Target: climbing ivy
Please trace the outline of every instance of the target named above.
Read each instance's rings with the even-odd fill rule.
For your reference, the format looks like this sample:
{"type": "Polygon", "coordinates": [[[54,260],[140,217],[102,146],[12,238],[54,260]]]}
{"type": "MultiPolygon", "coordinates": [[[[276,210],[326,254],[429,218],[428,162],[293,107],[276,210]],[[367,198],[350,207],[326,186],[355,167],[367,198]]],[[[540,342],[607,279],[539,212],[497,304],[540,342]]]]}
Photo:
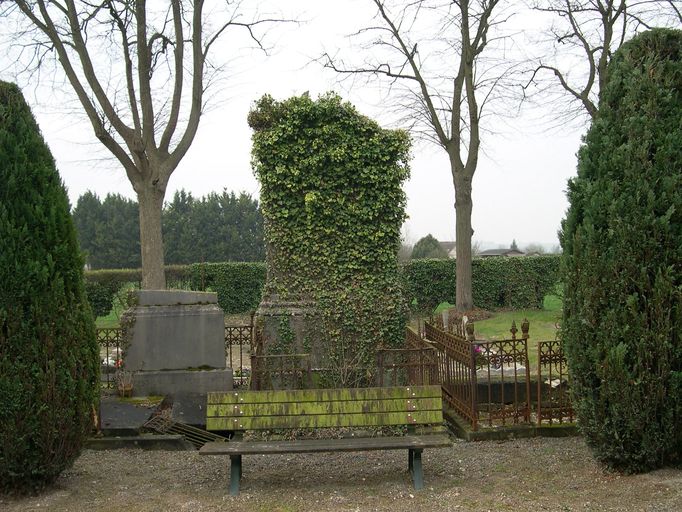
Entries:
{"type": "Polygon", "coordinates": [[[363,354],[360,361],[353,360],[353,365],[369,364],[377,345],[393,345],[402,339],[405,315],[398,274],[397,255],[406,199],[401,185],[409,175],[409,136],[403,131],[383,129],[335,94],[329,93],[314,101],[307,94],[280,102],[267,95],[261,98],[250,113],[248,120],[253,130],[253,167],[261,185],[261,205],[264,217],[267,248],[268,276],[265,293],[285,301],[306,300],[315,303],[329,361],[341,365],[349,363],[348,354],[363,354]]]}

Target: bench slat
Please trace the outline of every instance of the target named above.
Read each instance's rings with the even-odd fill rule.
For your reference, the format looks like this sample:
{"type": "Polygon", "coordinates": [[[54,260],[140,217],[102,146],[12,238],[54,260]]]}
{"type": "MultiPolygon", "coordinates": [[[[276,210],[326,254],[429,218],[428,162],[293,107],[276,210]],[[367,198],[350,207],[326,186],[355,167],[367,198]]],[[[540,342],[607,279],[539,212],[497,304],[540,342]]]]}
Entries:
{"type": "Polygon", "coordinates": [[[200,455],[234,455],[302,453],[341,451],[358,451],[404,449],[420,449],[452,446],[451,442],[447,435],[439,434],[437,435],[390,437],[366,438],[321,439],[286,441],[231,442],[209,442],[200,449],[200,455]]]}
{"type": "Polygon", "coordinates": [[[364,400],[348,401],[314,402],[284,402],[253,404],[224,404],[220,405],[212,404],[207,405],[207,417],[230,417],[277,416],[325,415],[400,412],[408,412],[426,410],[442,410],[442,397],[431,398],[423,398],[380,400],[368,401],[364,400]]]}
{"type": "Polygon", "coordinates": [[[208,405],[217,404],[262,403],[340,401],[423,398],[433,398],[441,396],[442,392],[439,385],[431,386],[417,386],[378,388],[330,389],[283,390],[273,391],[244,391],[222,392],[210,392],[207,396],[208,405]]]}
{"type": "Polygon", "coordinates": [[[360,427],[392,425],[408,425],[437,424],[443,422],[442,409],[437,410],[405,412],[329,415],[283,416],[266,416],[235,418],[207,418],[207,430],[250,430],[273,429],[321,428],[342,427],[360,427]]]}

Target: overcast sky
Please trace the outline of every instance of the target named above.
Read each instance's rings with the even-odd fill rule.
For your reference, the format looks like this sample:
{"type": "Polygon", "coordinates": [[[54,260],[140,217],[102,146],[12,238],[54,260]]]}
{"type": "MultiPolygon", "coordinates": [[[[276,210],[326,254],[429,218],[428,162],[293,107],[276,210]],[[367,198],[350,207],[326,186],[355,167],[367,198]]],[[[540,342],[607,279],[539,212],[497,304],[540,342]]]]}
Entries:
{"type": "MultiPolygon", "coordinates": [[[[308,21],[299,25],[282,26],[272,31],[267,41],[274,47],[268,56],[251,51],[238,51],[228,43],[220,48],[220,52],[231,52],[227,69],[212,108],[204,115],[192,148],[171,178],[166,197],[169,201],[175,191],[184,188],[197,197],[213,191],[245,191],[257,197],[260,189],[250,166],[250,131],[245,118],[253,101],[267,92],[280,99],[308,91],[314,97],[332,89],[356,105],[360,111],[386,125],[390,121],[386,114],[391,98],[377,92],[376,85],[339,83],[337,75],[310,61],[325,49],[331,53],[349,48],[348,34],[371,21],[374,11],[370,0],[321,1],[295,0],[280,2],[271,1],[271,5],[286,6],[285,15],[308,21]]],[[[473,183],[473,218],[474,238],[484,248],[510,245],[514,238],[520,247],[540,242],[550,248],[557,244],[557,231],[567,206],[565,192],[567,179],[575,174],[577,150],[586,125],[575,124],[560,130],[548,128],[553,112],[536,111],[523,111],[519,117],[502,122],[491,118],[491,133],[484,136],[484,148],[473,183]]],[[[58,92],[48,96],[40,92],[40,102],[32,89],[20,82],[55,158],[73,205],[84,191],[91,190],[104,197],[109,191],[134,198],[134,193],[124,173],[100,146],[83,116],[69,112],[67,99],[58,92]]],[[[442,149],[424,142],[414,144],[411,179],[406,185],[409,218],[403,230],[407,241],[412,243],[429,233],[442,241],[455,239],[454,192],[447,157],[442,149]]],[[[527,26],[528,32],[538,27],[527,26]]],[[[269,2],[262,2],[266,11],[269,2]]]]}

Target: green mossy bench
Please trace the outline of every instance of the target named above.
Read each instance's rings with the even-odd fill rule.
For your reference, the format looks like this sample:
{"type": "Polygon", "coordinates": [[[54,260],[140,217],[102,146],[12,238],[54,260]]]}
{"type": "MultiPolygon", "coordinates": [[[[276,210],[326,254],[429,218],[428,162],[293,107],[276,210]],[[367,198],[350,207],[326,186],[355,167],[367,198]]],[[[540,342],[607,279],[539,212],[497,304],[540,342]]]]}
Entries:
{"type": "Polygon", "coordinates": [[[423,474],[421,456],[423,449],[452,446],[448,434],[415,434],[417,426],[442,425],[443,421],[441,387],[437,386],[396,387],[345,389],[322,389],[275,391],[242,391],[209,393],[207,400],[207,430],[235,431],[235,438],[228,442],[209,442],[200,449],[201,455],[229,455],[231,460],[230,495],[238,496],[242,470],[242,455],[408,449],[408,468],[413,477],[414,488],[418,490],[423,487],[423,474]],[[246,430],[307,429],[346,427],[361,428],[408,425],[408,435],[381,437],[268,441],[241,441],[241,434],[246,430]]]}

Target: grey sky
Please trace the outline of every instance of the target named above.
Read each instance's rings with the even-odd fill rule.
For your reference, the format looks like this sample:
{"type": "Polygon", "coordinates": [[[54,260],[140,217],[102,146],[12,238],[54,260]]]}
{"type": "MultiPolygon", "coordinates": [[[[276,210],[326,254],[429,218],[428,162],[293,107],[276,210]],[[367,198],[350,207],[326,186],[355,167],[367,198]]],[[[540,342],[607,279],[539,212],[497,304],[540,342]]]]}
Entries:
{"type": "MultiPolygon", "coordinates": [[[[183,188],[197,196],[224,189],[258,194],[258,186],[250,167],[250,132],[245,119],[251,103],[266,92],[279,99],[309,91],[312,97],[334,89],[364,112],[386,126],[388,119],[385,113],[391,98],[385,98],[371,85],[339,83],[335,74],[309,62],[325,49],[331,53],[350,44],[345,36],[369,22],[374,12],[369,0],[348,0],[341,2],[302,0],[289,0],[285,3],[273,1],[261,4],[264,10],[274,4],[286,15],[308,20],[299,26],[282,26],[274,29],[267,40],[273,47],[270,57],[244,50],[228,62],[227,70],[218,86],[221,91],[203,118],[193,146],[171,178],[166,198],[170,200],[175,190],[183,188]]],[[[503,122],[491,119],[493,134],[484,135],[484,150],[474,180],[473,238],[485,247],[510,244],[514,238],[521,247],[534,241],[550,247],[558,243],[556,234],[567,205],[565,197],[566,180],[574,175],[581,131],[587,126],[574,126],[546,131],[553,112],[536,111],[503,122]]],[[[50,146],[72,202],[88,189],[103,196],[110,192],[135,197],[126,176],[94,138],[91,128],[83,116],[55,106],[69,101],[56,92],[47,98],[42,92],[39,103],[31,90],[21,83],[50,146]]],[[[422,142],[416,142],[413,153],[412,176],[406,186],[409,219],[404,228],[405,237],[412,243],[429,232],[440,240],[454,240],[454,193],[447,157],[441,148],[422,142]]],[[[234,56],[234,47],[225,41],[219,51],[234,56]]]]}

